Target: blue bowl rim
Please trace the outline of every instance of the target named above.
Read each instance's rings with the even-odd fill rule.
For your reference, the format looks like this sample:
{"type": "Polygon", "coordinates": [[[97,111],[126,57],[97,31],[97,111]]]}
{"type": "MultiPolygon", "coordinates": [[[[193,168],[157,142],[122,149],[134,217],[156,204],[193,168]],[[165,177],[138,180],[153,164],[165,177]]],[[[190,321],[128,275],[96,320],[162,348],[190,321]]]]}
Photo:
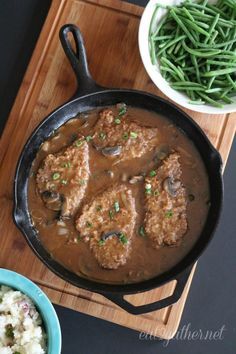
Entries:
{"type": "Polygon", "coordinates": [[[44,327],[46,327],[47,337],[47,354],[61,354],[61,341],[62,343],[60,324],[55,310],[52,304],[44,292],[34,283],[30,280],[24,276],[18,273],[4,268],[0,268],[0,286],[3,285],[10,287],[15,290],[19,290],[30,298],[33,302],[41,316],[43,321],[44,327]]]}

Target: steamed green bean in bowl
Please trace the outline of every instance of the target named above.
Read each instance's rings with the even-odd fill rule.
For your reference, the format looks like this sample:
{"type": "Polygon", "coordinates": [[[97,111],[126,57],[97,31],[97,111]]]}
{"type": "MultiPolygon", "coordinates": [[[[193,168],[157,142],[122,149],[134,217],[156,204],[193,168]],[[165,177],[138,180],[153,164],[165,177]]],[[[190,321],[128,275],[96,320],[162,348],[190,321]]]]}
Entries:
{"type": "Polygon", "coordinates": [[[156,4],[150,23],[149,30],[149,50],[152,64],[159,66],[160,73],[173,89],[185,93],[188,98],[188,103],[194,105],[202,105],[207,104],[219,108],[223,108],[225,104],[231,104],[235,102],[236,90],[236,6],[235,0],[219,0],[213,4],[209,0],[193,1],[189,0],[175,6],[163,6],[164,1],[156,4]],[[157,21],[157,16],[159,11],[163,11],[164,7],[166,12],[162,18],[157,21]]]}

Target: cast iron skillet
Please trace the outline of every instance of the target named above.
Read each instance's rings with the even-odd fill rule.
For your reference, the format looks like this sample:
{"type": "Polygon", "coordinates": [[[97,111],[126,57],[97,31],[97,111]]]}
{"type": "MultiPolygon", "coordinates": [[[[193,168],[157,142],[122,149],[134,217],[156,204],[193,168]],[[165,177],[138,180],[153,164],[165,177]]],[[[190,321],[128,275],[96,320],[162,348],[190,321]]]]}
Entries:
{"type": "Polygon", "coordinates": [[[156,310],[174,303],[180,298],[193,265],[207,245],[212,237],[218,221],[222,205],[223,191],[223,184],[221,171],[222,165],[221,157],[211,144],[205,134],[190,117],[173,104],[153,95],[135,90],[119,89],[109,89],[98,86],[91,77],[88,69],[85,50],[82,37],[78,28],[71,24],[63,26],[60,31],[60,37],[61,43],[75,73],[78,83],[78,88],[72,99],[57,109],[44,119],[31,135],[24,147],[19,159],[15,177],[14,190],[14,197],[15,205],[13,214],[15,223],[24,235],[27,241],[35,253],[49,269],[65,280],[78,287],[102,294],[109,299],[130,313],[139,314],[156,310]],[[149,280],[133,284],[116,285],[100,283],[81,277],[66,269],[50,256],[41,243],[36,231],[32,226],[28,206],[27,195],[28,179],[32,163],[41,144],[49,137],[51,133],[80,112],[85,112],[94,108],[117,104],[122,101],[129,105],[149,110],[168,117],[175,125],[179,126],[194,143],[200,153],[206,167],[210,183],[211,203],[208,217],[203,230],[198,240],[191,250],[178,264],[168,271],[149,280]],[[134,306],[124,299],[124,295],[141,292],[156,288],[176,278],[177,283],[174,293],[166,298],[150,304],[139,306],[134,306]],[[76,46],[76,53],[72,48],[67,33],[72,33],[76,46]]]}

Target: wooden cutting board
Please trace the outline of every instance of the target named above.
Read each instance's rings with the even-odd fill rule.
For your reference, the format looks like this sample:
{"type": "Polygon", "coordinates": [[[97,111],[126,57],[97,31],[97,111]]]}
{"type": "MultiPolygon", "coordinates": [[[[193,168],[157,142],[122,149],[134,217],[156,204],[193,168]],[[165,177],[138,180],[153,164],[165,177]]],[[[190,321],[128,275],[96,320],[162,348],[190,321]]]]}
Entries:
{"type": "MultiPolygon", "coordinates": [[[[13,182],[16,164],[20,151],[32,131],[45,116],[56,107],[70,98],[75,90],[76,82],[68,61],[64,54],[59,42],[58,33],[61,26],[66,23],[73,23],[79,26],[84,36],[91,73],[97,82],[106,87],[115,87],[134,88],[151,92],[157,95],[162,95],[154,86],[148,77],[143,67],[138,50],[138,27],[143,8],[116,0],[53,0],[49,13],[14,105],[1,140],[0,159],[0,198],[1,202],[0,215],[1,232],[0,237],[0,266],[14,270],[30,278],[42,287],[53,302],[115,323],[164,338],[169,338],[173,337],[178,327],[193,275],[194,269],[191,274],[181,299],[175,304],[162,310],[138,316],[130,315],[100,295],[79,289],[67,283],[48,270],[32,252],[19,231],[14,225],[12,219],[13,197],[13,182]]],[[[220,152],[225,163],[229,153],[235,131],[236,119],[236,114],[213,116],[194,113],[187,112],[200,124],[212,142],[220,152]]],[[[133,304],[142,304],[154,301],[170,295],[174,289],[176,282],[172,282],[158,289],[137,295],[126,296],[133,304]]]]}

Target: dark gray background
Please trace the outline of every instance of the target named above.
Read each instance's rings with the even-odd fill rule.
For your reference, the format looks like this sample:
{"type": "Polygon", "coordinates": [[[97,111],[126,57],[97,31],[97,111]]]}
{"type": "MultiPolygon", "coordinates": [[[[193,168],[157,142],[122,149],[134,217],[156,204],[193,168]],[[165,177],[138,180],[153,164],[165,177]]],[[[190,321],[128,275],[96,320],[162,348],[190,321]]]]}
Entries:
{"type": "MultiPolygon", "coordinates": [[[[224,176],[225,184],[225,200],[222,218],[214,239],[209,247],[199,261],[180,325],[182,331],[188,326],[191,331],[201,331],[205,336],[212,331],[220,330],[224,325],[223,336],[222,340],[189,340],[182,335],[182,339],[176,339],[168,343],[155,339],[139,339],[139,333],[110,323],[57,306],[55,306],[62,327],[63,347],[62,354],[140,354],[165,353],[198,354],[202,353],[227,354],[236,353],[236,280],[235,273],[236,259],[235,255],[236,247],[236,210],[235,175],[236,143],[235,141],[224,176]]],[[[0,0],[0,7],[0,129],[3,128],[27,66],[51,2],[47,0],[0,0]]],[[[143,6],[148,2],[144,0],[131,1],[143,6]]]]}

